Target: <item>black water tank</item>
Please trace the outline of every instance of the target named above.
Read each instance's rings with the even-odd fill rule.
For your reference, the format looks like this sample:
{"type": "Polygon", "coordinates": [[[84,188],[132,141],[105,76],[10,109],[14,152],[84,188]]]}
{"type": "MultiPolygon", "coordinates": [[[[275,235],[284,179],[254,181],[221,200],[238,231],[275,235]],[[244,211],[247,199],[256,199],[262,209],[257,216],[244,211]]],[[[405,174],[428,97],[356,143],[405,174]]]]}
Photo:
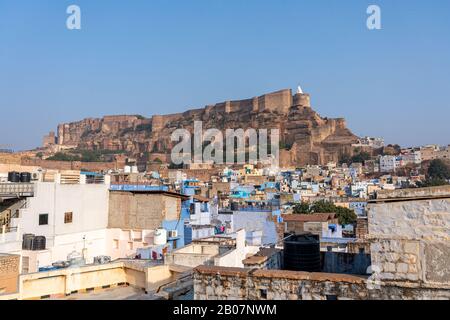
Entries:
{"type": "Polygon", "coordinates": [[[41,250],[45,250],[46,246],[46,240],[45,236],[36,236],[33,241],[33,250],[36,251],[41,250]]]}
{"type": "Polygon", "coordinates": [[[12,171],[14,172],[9,172],[8,175],[8,181],[11,182],[16,182],[14,183],[20,182],[20,174],[21,173],[17,172],[12,171]]]}
{"type": "Polygon", "coordinates": [[[35,237],[35,235],[33,234],[24,234],[23,236],[22,249],[25,250],[33,250],[33,241],[35,237]]]}
{"type": "Polygon", "coordinates": [[[31,173],[27,172],[23,172],[21,173],[20,174],[20,182],[27,183],[31,182],[31,173]]]}
{"type": "Polygon", "coordinates": [[[299,271],[314,272],[320,272],[321,270],[320,241],[319,236],[308,233],[302,234],[294,234],[284,240],[284,269],[287,270],[299,271]]]}

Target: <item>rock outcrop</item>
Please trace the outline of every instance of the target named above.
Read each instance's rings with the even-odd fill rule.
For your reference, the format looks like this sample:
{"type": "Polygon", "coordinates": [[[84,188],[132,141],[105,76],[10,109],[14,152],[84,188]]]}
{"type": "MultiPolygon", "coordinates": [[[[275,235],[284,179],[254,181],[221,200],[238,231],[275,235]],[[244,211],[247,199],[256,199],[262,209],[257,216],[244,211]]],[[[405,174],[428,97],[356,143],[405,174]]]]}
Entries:
{"type": "Polygon", "coordinates": [[[337,161],[342,154],[352,154],[352,144],[357,142],[358,137],[353,134],[346,126],[344,119],[333,119],[323,118],[311,108],[309,95],[301,93],[292,94],[291,89],[287,89],[245,100],[228,101],[176,114],[164,115],[155,115],[150,118],[132,115],[107,116],[97,119],[90,118],[77,122],[59,124],[55,143],[66,146],[75,146],[82,149],[91,149],[124,150],[132,156],[153,155],[169,155],[174,143],[170,138],[173,131],[178,128],[193,130],[194,121],[203,121],[203,129],[216,128],[221,130],[243,128],[268,129],[279,128],[282,147],[280,154],[281,165],[325,164],[330,161],[337,161]]]}

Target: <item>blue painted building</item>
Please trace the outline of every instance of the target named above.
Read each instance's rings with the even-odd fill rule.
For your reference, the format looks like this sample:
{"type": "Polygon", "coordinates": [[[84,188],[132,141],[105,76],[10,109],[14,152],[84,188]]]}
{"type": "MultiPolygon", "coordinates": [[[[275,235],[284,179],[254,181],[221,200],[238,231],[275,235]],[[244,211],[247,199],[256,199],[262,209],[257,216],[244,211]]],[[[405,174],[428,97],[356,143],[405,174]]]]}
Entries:
{"type": "Polygon", "coordinates": [[[192,196],[200,193],[200,189],[199,180],[195,179],[187,179],[182,181],[181,192],[183,195],[192,196]]]}
{"type": "Polygon", "coordinates": [[[354,210],[357,215],[360,216],[365,216],[366,214],[366,210],[367,202],[365,201],[352,201],[350,202],[349,203],[349,208],[354,210]]]}
{"type": "Polygon", "coordinates": [[[189,200],[182,200],[181,212],[178,220],[162,220],[162,228],[166,229],[168,232],[167,240],[170,247],[172,249],[180,248],[191,242],[192,238],[193,237],[189,237],[189,230],[186,230],[186,225],[189,221],[190,217],[189,204],[189,200]]]}
{"type": "Polygon", "coordinates": [[[230,198],[241,199],[245,199],[250,198],[250,197],[254,192],[255,190],[253,186],[238,186],[232,190],[231,191],[230,198]]]}

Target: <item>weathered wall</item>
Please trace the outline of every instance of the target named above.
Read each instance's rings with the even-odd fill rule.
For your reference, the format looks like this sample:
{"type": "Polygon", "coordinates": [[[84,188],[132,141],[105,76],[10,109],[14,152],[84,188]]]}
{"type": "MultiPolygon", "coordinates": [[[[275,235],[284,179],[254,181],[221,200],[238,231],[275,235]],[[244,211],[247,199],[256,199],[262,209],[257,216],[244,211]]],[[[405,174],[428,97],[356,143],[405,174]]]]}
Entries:
{"type": "Polygon", "coordinates": [[[365,279],[360,277],[344,275],[337,275],[321,273],[312,273],[277,270],[257,270],[233,268],[226,268],[201,266],[195,269],[194,283],[195,297],[196,300],[298,300],[326,300],[328,296],[335,296],[339,299],[363,299],[368,297],[368,292],[365,285],[365,279]]]}
{"type": "Polygon", "coordinates": [[[406,300],[429,299],[450,299],[450,291],[442,289],[407,287],[400,287],[393,285],[380,287],[367,287],[367,278],[359,276],[323,273],[313,273],[279,270],[262,270],[218,267],[208,266],[201,266],[194,269],[194,300],[325,300],[329,299],[346,300],[406,300]]]}
{"type": "MultiPolygon", "coordinates": [[[[450,198],[445,199],[428,199],[409,201],[403,201],[369,204],[368,208],[369,230],[369,236],[372,243],[371,248],[373,268],[377,271],[376,275],[380,281],[397,282],[403,285],[410,285],[410,283],[421,283],[425,287],[450,289],[450,198]]],[[[421,193],[422,189],[417,191],[421,193]]]]}
{"type": "Polygon", "coordinates": [[[19,272],[20,256],[16,255],[12,255],[4,254],[0,253],[0,294],[7,294],[16,292],[18,289],[18,280],[19,272]]]}
{"type": "Polygon", "coordinates": [[[161,226],[162,220],[178,220],[181,210],[181,201],[179,198],[167,196],[160,194],[134,193],[127,192],[110,192],[109,201],[109,209],[108,228],[134,229],[139,230],[145,229],[154,230],[161,226]]]}
{"type": "Polygon", "coordinates": [[[352,274],[361,275],[365,275],[369,266],[371,265],[371,259],[370,254],[360,253],[334,252],[321,252],[322,272],[331,273],[352,274]]]}

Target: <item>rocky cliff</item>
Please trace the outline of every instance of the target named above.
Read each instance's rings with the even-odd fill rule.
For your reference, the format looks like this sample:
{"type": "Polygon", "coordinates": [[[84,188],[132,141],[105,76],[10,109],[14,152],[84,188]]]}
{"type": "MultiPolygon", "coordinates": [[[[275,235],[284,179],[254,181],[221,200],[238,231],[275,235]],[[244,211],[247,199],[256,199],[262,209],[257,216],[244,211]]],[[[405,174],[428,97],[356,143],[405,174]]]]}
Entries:
{"type": "MultiPolygon", "coordinates": [[[[170,139],[171,133],[178,128],[193,130],[194,121],[203,121],[203,128],[231,129],[244,128],[267,129],[278,128],[284,149],[280,151],[280,160],[283,165],[325,164],[330,161],[337,161],[342,154],[352,154],[352,144],[356,142],[358,138],[347,128],[344,119],[330,119],[319,116],[310,106],[310,98],[308,94],[298,93],[292,95],[291,89],[287,89],[245,100],[228,101],[181,113],[166,115],[155,115],[150,118],[131,115],[108,116],[98,119],[89,118],[76,122],[62,124],[58,126],[55,143],[66,146],[76,146],[82,149],[93,149],[124,150],[131,155],[136,156],[149,155],[160,159],[169,154],[174,144],[170,139]]],[[[48,144],[50,135],[43,140],[48,144]]]]}

